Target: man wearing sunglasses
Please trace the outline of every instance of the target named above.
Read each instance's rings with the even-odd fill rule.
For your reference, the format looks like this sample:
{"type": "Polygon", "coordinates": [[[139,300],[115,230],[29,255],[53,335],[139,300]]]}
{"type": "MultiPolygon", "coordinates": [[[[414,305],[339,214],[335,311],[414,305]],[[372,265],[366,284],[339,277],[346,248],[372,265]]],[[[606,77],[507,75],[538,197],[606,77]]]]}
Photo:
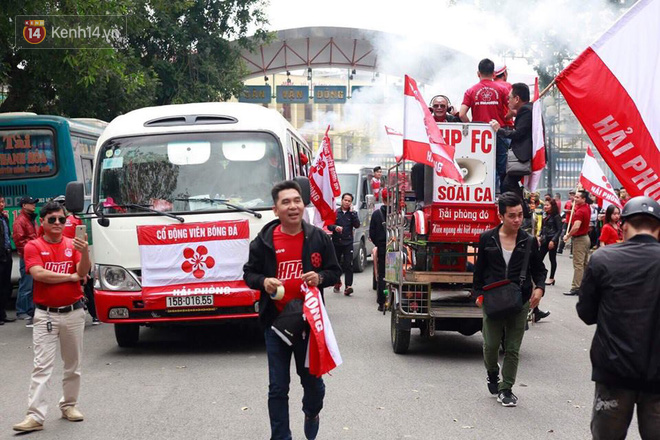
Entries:
{"type": "Polygon", "coordinates": [[[33,331],[34,365],[28,399],[29,406],[26,418],[20,423],[13,426],[14,430],[24,432],[41,430],[46,416],[48,383],[53,370],[58,341],[63,362],[63,395],[59,403],[62,417],[70,421],[83,421],[83,416],[77,408],[81,376],[81,362],[85,316],[83,305],[83,294],[80,281],[85,278],[91,267],[87,241],[79,238],[72,239],[62,236],[67,219],[62,206],[55,202],[49,202],[41,208],[40,215],[45,235],[27,243],[24,250],[26,270],[31,274],[34,280],[33,300],[35,304],[34,327],[33,331]]]}
{"type": "Polygon", "coordinates": [[[451,112],[453,109],[445,96],[439,95],[433,99],[430,110],[436,122],[460,122],[460,119],[456,116],[452,115],[451,112]]]}

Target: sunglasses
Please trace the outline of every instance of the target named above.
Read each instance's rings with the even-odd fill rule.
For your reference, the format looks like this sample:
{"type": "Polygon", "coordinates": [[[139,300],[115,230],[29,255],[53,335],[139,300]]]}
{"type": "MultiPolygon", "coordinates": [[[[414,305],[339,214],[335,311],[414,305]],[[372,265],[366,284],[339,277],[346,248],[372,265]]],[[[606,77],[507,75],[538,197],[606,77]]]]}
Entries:
{"type": "Polygon", "coordinates": [[[46,221],[50,224],[55,224],[58,220],[60,224],[65,224],[66,222],[66,217],[62,216],[58,217],[49,217],[46,221]]]}
{"type": "Polygon", "coordinates": [[[447,107],[445,104],[435,104],[431,107],[436,108],[441,108],[443,109],[447,107]]]}

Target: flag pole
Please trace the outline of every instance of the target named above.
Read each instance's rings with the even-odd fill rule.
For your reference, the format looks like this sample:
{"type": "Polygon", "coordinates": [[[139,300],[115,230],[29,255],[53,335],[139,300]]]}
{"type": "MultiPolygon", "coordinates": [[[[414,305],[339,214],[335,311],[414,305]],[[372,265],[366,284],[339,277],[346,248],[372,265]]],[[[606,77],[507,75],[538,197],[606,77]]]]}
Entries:
{"type": "Polygon", "coordinates": [[[543,98],[545,94],[549,92],[551,88],[553,88],[556,84],[556,78],[551,81],[551,83],[541,92],[540,92],[539,96],[538,100],[539,99],[543,98]]]}

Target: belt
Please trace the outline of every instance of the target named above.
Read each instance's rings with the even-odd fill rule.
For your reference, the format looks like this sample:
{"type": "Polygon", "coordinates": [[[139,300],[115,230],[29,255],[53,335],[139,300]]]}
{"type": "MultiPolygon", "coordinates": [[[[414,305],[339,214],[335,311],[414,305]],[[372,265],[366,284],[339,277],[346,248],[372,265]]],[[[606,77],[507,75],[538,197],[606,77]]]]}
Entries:
{"type": "Polygon", "coordinates": [[[83,303],[82,299],[68,306],[58,307],[49,307],[39,304],[35,304],[36,308],[49,312],[54,313],[67,313],[72,311],[83,307],[83,303]]]}

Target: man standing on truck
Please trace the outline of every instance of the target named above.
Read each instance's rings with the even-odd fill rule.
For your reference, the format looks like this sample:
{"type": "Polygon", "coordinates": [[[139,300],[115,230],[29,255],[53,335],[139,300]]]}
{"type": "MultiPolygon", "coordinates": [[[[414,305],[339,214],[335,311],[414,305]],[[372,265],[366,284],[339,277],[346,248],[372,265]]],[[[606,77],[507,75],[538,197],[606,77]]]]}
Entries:
{"type": "MultiPolygon", "coordinates": [[[[349,296],[353,293],[352,283],[353,279],[354,230],[360,226],[360,220],[357,213],[353,208],[353,195],[349,193],[343,193],[341,200],[341,205],[336,212],[336,219],[335,224],[327,226],[332,233],[332,240],[337,258],[341,262],[346,284],[344,295],[349,296]]],[[[339,293],[341,286],[341,279],[334,286],[334,292],[339,293]]]]}
{"type": "Polygon", "coordinates": [[[302,283],[321,289],[335,284],[341,275],[331,240],[325,232],[303,221],[304,205],[300,185],[294,181],[284,181],[275,185],[271,192],[274,204],[273,210],[277,218],[265,225],[250,245],[249,260],[244,266],[244,280],[250,288],[261,291],[259,306],[259,320],[264,330],[269,372],[269,384],[268,403],[272,440],[290,440],[288,393],[290,381],[290,364],[292,353],[295,359],[296,369],[304,389],[303,404],[305,437],[310,440],[315,439],[319,428],[319,414],[323,406],[325,387],[322,378],[313,376],[304,365],[310,332],[300,339],[294,339],[292,346],[285,343],[272,328],[274,321],[284,310],[286,305],[294,299],[303,299],[301,288],[302,283]],[[284,288],[284,296],[278,300],[273,299],[280,293],[284,288]]]}
{"type": "Polygon", "coordinates": [[[498,200],[498,208],[501,224],[495,228],[481,234],[473,280],[473,287],[476,296],[489,295],[483,288],[491,284],[508,280],[512,283],[519,284],[527,244],[531,245],[531,252],[524,282],[521,286],[522,301],[523,307],[519,312],[501,319],[493,319],[484,312],[482,332],[484,341],[484,361],[487,372],[487,385],[490,393],[498,396],[498,400],[503,406],[516,407],[518,399],[511,390],[515,382],[519,360],[519,352],[524,334],[529,310],[538,306],[545,290],[545,280],[547,272],[540,255],[537,241],[521,229],[523,217],[522,200],[514,193],[508,192],[501,195],[498,200]],[[500,344],[505,333],[505,352],[502,370],[502,381],[499,380],[499,370],[498,357],[500,344]]]}

